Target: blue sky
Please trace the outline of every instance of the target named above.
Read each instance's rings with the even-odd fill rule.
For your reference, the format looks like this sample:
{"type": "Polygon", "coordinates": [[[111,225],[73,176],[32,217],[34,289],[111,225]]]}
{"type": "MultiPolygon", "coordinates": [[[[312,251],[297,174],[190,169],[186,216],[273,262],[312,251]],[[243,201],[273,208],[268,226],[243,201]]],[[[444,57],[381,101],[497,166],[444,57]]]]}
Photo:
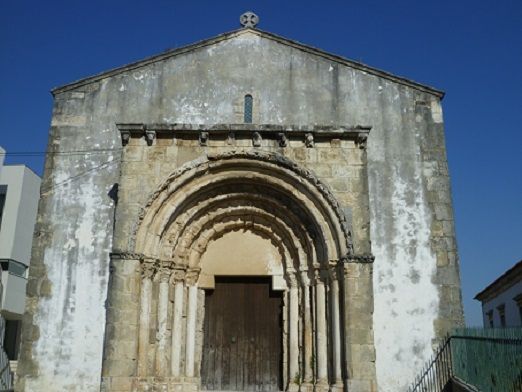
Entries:
{"type": "MultiPolygon", "coordinates": [[[[260,28],[444,90],[447,94],[443,101],[447,145],[455,211],[465,309],[468,325],[481,325],[480,307],[473,296],[522,257],[522,1],[448,0],[432,2],[410,1],[286,1],[264,0],[220,1],[131,0],[45,1],[4,0],[0,6],[0,143],[8,152],[45,151],[51,112],[51,88],[173,48],[238,28],[239,14],[250,9],[260,15],[260,28]]],[[[43,156],[8,156],[5,163],[25,163],[40,175],[43,167],[43,156]]]]}

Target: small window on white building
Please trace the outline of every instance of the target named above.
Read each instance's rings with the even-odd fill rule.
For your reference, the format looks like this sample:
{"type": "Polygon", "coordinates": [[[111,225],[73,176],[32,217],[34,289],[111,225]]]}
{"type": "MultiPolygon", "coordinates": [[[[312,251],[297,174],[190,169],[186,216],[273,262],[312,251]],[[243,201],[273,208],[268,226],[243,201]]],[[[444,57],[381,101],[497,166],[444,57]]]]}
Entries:
{"type": "Polygon", "coordinates": [[[512,299],[517,303],[520,324],[522,327],[522,293],[519,294],[512,299]]]}
{"type": "Polygon", "coordinates": [[[497,308],[499,314],[500,324],[501,327],[506,327],[505,308],[505,304],[501,304],[503,305],[499,305],[497,308]]]}
{"type": "Polygon", "coordinates": [[[244,123],[252,123],[253,117],[253,99],[252,95],[248,94],[244,96],[244,123]]]}
{"type": "Polygon", "coordinates": [[[486,314],[488,322],[489,327],[492,328],[494,327],[493,312],[493,310],[491,310],[486,313],[486,314]]]}

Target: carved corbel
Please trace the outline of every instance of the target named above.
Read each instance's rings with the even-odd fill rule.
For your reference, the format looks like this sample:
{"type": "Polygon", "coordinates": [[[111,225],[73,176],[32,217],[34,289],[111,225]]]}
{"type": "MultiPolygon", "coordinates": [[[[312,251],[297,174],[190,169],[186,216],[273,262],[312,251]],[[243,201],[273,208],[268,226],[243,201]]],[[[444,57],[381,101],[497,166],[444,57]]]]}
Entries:
{"type": "Polygon", "coordinates": [[[305,146],[309,148],[315,147],[314,146],[314,137],[313,133],[306,133],[305,136],[305,146]]]}
{"type": "Polygon", "coordinates": [[[255,147],[260,147],[261,145],[262,138],[259,132],[253,132],[252,139],[254,148],[255,147]]]}
{"type": "Polygon", "coordinates": [[[227,144],[229,145],[233,145],[235,142],[235,133],[231,131],[231,132],[228,133],[227,140],[227,144]]]}
{"type": "Polygon", "coordinates": [[[282,147],[287,147],[288,143],[288,139],[285,133],[284,132],[280,132],[279,134],[278,132],[279,146],[282,147]]]}
{"type": "Polygon", "coordinates": [[[207,146],[208,139],[209,137],[209,133],[205,131],[201,131],[199,135],[199,142],[200,146],[207,146]]]}
{"type": "Polygon", "coordinates": [[[366,149],[367,145],[368,133],[366,132],[359,132],[356,137],[356,143],[359,147],[361,149],[366,149]]]}
{"type": "Polygon", "coordinates": [[[129,143],[131,135],[130,131],[126,130],[124,130],[120,131],[121,134],[122,146],[126,146],[129,143]]]}
{"type": "Polygon", "coordinates": [[[152,130],[146,130],[145,133],[145,139],[147,143],[148,146],[150,146],[152,145],[154,140],[156,137],[156,131],[152,130]]]}

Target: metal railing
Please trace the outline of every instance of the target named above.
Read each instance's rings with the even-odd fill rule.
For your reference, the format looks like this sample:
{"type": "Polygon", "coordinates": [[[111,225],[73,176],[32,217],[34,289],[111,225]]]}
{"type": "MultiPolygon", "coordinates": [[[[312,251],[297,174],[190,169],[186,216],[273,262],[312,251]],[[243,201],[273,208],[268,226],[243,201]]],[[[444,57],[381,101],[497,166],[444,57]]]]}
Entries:
{"type": "Polygon", "coordinates": [[[451,348],[453,359],[453,375],[482,391],[503,391],[508,392],[515,391],[522,392],[522,328],[469,328],[465,329],[457,329],[451,339],[451,348]]]}
{"type": "Polygon", "coordinates": [[[3,347],[4,347],[5,324],[5,320],[0,314],[0,391],[11,391],[13,387],[13,375],[10,368],[10,364],[9,359],[3,347]]]}
{"type": "Polygon", "coordinates": [[[451,339],[448,335],[443,341],[435,351],[435,352],[415,380],[408,390],[408,392],[444,392],[449,390],[447,386],[451,383],[452,371],[451,339]]]}
{"type": "Polygon", "coordinates": [[[408,390],[410,392],[445,392],[453,390],[452,386],[455,381],[469,385],[481,391],[490,391],[517,392],[522,391],[522,328],[485,329],[479,328],[461,328],[454,331],[450,336],[446,337],[416,378],[408,390]]]}

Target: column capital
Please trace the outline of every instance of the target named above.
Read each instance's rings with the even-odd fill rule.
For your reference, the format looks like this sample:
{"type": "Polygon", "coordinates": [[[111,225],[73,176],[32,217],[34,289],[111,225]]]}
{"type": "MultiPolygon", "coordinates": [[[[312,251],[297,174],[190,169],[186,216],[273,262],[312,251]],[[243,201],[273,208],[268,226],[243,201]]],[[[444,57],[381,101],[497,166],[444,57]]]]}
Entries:
{"type": "Polygon", "coordinates": [[[155,276],[158,281],[164,283],[168,283],[170,279],[170,277],[173,271],[174,263],[172,260],[157,260],[157,268],[155,276]]]}
{"type": "Polygon", "coordinates": [[[180,283],[178,282],[183,282],[185,279],[186,274],[186,270],[183,268],[179,267],[175,267],[172,271],[172,273],[170,276],[170,283],[173,284],[180,283]]]}
{"type": "Polygon", "coordinates": [[[325,284],[328,278],[329,273],[326,269],[318,267],[314,267],[313,272],[313,281],[314,279],[316,285],[319,284],[325,284]]]}
{"type": "Polygon", "coordinates": [[[287,277],[290,288],[297,288],[298,286],[298,282],[297,277],[295,272],[291,274],[286,275],[288,276],[287,277]]]}
{"type": "Polygon", "coordinates": [[[201,268],[190,268],[189,270],[188,268],[185,274],[185,281],[186,281],[188,285],[195,285],[199,277],[200,269],[201,268]]]}
{"type": "Polygon", "coordinates": [[[334,265],[330,266],[329,271],[329,276],[332,281],[337,281],[342,274],[339,270],[339,264],[334,265]]]}
{"type": "Polygon", "coordinates": [[[154,276],[157,270],[158,265],[157,264],[157,260],[153,258],[144,257],[140,260],[141,262],[141,273],[142,279],[152,279],[154,276]]]}

